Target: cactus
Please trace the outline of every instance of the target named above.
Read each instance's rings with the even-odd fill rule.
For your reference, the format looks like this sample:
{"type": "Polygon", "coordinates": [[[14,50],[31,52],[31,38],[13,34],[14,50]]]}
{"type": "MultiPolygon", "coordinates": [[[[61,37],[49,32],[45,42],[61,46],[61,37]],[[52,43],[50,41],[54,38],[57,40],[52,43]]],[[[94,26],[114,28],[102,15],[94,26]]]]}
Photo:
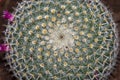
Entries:
{"type": "Polygon", "coordinates": [[[14,20],[13,22],[9,22],[6,28],[5,34],[6,38],[5,39],[6,43],[10,45],[10,52],[7,52],[5,57],[10,67],[10,71],[13,71],[15,76],[20,80],[106,80],[113,69],[115,64],[117,54],[115,53],[116,45],[115,39],[116,41],[115,28],[116,26],[109,11],[106,8],[101,2],[100,0],[29,0],[25,0],[18,4],[18,5],[13,14],[14,16],[14,20]]]}

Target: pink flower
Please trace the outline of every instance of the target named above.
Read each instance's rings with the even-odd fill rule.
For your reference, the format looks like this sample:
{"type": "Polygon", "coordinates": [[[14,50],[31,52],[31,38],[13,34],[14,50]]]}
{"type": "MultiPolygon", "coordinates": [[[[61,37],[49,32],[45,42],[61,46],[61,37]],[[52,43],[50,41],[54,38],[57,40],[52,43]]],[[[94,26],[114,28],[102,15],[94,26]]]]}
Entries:
{"type": "Polygon", "coordinates": [[[0,52],[5,52],[10,51],[10,49],[9,45],[5,44],[0,44],[0,52]]]}
{"type": "Polygon", "coordinates": [[[3,18],[10,20],[8,21],[13,21],[14,17],[11,13],[6,10],[7,11],[3,11],[3,18]]]}

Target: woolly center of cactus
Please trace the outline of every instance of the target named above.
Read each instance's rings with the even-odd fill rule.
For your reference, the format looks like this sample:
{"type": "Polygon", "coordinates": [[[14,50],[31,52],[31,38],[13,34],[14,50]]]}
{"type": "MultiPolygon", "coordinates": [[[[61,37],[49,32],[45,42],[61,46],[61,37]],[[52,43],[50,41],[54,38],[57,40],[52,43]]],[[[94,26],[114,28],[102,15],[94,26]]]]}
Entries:
{"type": "Polygon", "coordinates": [[[59,27],[55,27],[51,33],[50,34],[50,38],[49,43],[51,43],[52,47],[53,45],[54,50],[62,48],[63,49],[64,49],[69,46],[70,47],[74,46],[74,40],[73,36],[75,35],[75,32],[70,29],[68,28],[70,27],[65,28],[67,27],[61,26],[59,27]]]}
{"type": "Polygon", "coordinates": [[[64,35],[62,34],[60,34],[59,37],[59,39],[63,40],[64,39],[64,35]]]}

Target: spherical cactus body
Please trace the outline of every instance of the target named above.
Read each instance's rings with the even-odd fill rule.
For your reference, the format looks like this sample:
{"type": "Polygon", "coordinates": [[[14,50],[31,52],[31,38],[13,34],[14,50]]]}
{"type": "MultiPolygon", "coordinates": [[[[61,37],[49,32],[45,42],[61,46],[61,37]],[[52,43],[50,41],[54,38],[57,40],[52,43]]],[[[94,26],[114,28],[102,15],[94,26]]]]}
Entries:
{"type": "Polygon", "coordinates": [[[115,29],[115,25],[110,13],[102,3],[98,0],[24,0],[23,2],[19,3],[14,13],[13,12],[14,17],[14,21],[12,23],[10,22],[7,26],[5,33],[6,38],[5,40],[10,46],[10,50],[11,51],[6,54],[6,58],[10,67],[11,68],[9,69],[13,71],[15,76],[20,80],[107,80],[107,76],[111,73],[113,68],[115,64],[116,59],[115,59],[117,54],[115,52],[116,46],[115,39],[116,41],[115,29]]]}

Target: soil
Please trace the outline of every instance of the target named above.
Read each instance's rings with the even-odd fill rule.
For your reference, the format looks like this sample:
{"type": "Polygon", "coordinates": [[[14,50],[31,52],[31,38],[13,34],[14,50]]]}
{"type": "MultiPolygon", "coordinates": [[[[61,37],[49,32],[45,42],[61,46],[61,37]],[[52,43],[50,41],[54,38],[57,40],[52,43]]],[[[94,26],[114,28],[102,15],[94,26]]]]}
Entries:
{"type": "MultiPolygon", "coordinates": [[[[4,36],[3,31],[5,30],[5,26],[3,25],[7,24],[7,21],[6,20],[2,18],[2,14],[3,10],[7,10],[11,12],[14,11],[14,7],[17,6],[17,3],[23,0],[0,0],[0,44],[4,42],[3,39],[4,41],[4,36]]],[[[111,12],[113,16],[115,23],[117,24],[118,36],[120,39],[120,0],[102,0],[102,1],[108,8],[111,12]]],[[[12,77],[12,72],[11,72],[7,70],[9,67],[10,66],[5,66],[6,61],[4,59],[5,54],[4,52],[0,52],[0,80],[17,80],[13,75],[12,77]]],[[[117,65],[116,65],[114,70],[110,77],[109,76],[109,80],[120,80],[120,45],[119,47],[119,53],[117,59],[117,65]]],[[[120,44],[120,40],[119,43],[120,44]]]]}

